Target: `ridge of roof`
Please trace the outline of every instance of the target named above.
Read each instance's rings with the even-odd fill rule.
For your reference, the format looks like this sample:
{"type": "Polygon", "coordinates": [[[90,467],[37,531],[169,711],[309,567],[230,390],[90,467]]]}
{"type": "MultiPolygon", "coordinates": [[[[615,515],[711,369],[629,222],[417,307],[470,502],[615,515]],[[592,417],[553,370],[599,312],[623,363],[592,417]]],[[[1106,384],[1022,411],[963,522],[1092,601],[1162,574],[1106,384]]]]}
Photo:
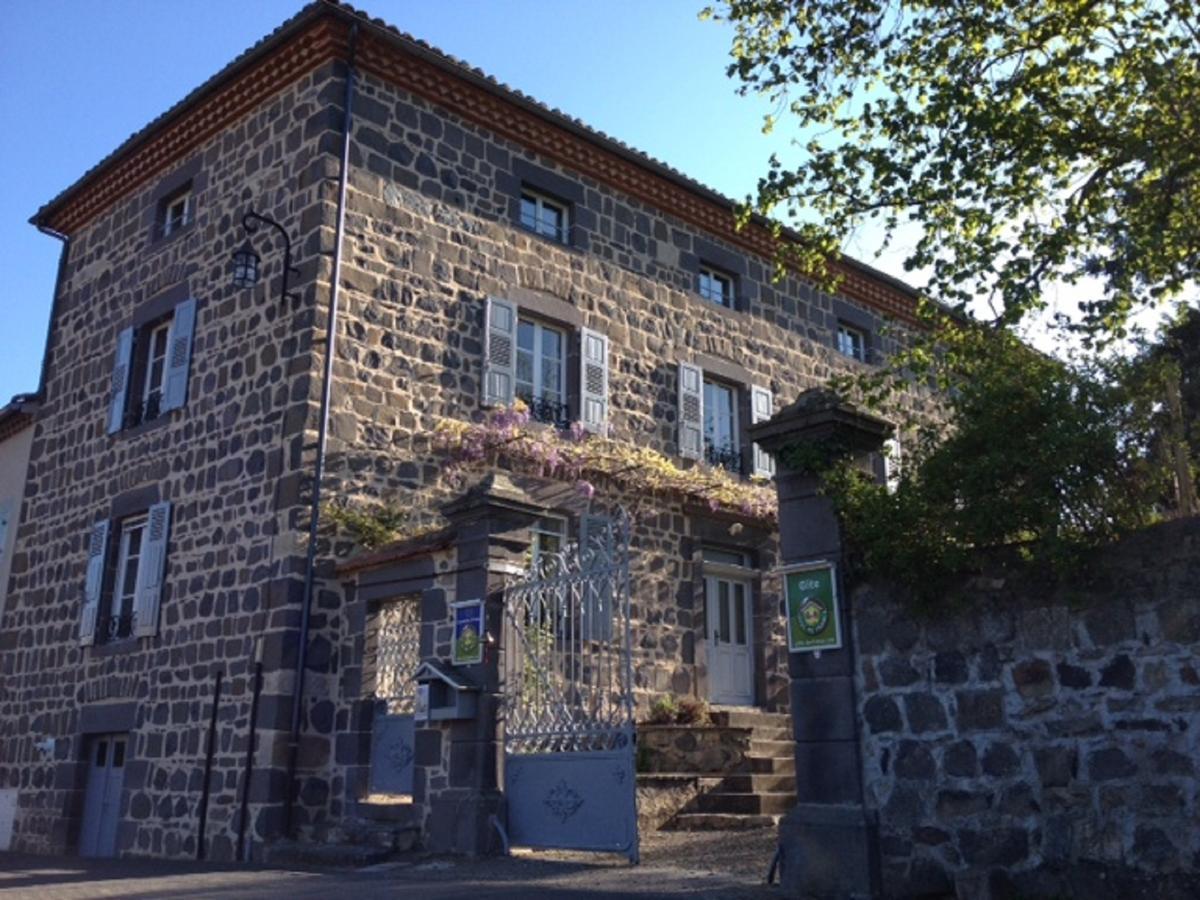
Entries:
{"type": "MultiPolygon", "coordinates": [[[[324,15],[332,15],[367,27],[385,38],[433,64],[588,140],[689,190],[733,211],[738,207],[738,202],[663,161],[616,138],[557,108],[547,104],[425,41],[383,20],[340,0],[313,0],[247,49],[179,101],[134,133],[36,212],[28,221],[41,228],[49,216],[67,203],[84,185],[218,88],[232,76],[256,62],[275,46],[284,43],[295,32],[324,15]]],[[[914,298],[919,294],[913,286],[869,264],[843,253],[838,260],[901,292],[914,298]]],[[[756,213],[752,219],[768,229],[776,223],[756,213]]],[[[795,235],[794,231],[784,225],[784,235],[795,235]]]]}

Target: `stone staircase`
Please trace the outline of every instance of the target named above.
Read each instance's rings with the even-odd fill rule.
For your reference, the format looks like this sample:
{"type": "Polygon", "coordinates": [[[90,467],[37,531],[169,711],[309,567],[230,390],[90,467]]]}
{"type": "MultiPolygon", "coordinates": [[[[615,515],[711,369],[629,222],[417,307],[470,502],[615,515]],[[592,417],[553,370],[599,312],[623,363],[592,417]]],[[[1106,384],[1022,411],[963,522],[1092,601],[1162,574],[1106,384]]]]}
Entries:
{"type": "Polygon", "coordinates": [[[774,826],[795,804],[794,746],[789,715],[742,708],[714,708],[711,727],[692,727],[693,741],[685,732],[675,739],[676,746],[715,744],[725,752],[663,754],[649,763],[656,771],[639,774],[639,807],[649,807],[640,817],[643,827],[677,830],[727,830],[774,826]],[[668,771],[686,768],[697,769],[693,771],[668,771]]]}

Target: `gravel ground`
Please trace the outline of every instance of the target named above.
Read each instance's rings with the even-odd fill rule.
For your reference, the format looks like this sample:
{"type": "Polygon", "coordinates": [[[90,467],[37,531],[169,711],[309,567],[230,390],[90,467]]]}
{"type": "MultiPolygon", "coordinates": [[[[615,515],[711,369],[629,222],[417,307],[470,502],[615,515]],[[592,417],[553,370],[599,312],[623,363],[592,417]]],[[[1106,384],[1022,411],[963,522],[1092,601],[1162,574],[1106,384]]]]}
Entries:
{"type": "Polygon", "coordinates": [[[509,858],[476,859],[415,857],[357,870],[303,869],[222,866],[147,860],[87,860],[0,854],[0,897],[45,900],[96,900],[103,898],[205,900],[260,898],[267,900],[312,900],[348,896],[358,900],[392,897],[450,900],[455,898],[515,900],[531,896],[577,900],[615,900],[622,897],[653,898],[771,898],[779,895],[763,883],[774,849],[774,829],[739,832],[659,832],[642,839],[642,864],[633,868],[621,857],[577,853],[519,851],[509,858]]]}

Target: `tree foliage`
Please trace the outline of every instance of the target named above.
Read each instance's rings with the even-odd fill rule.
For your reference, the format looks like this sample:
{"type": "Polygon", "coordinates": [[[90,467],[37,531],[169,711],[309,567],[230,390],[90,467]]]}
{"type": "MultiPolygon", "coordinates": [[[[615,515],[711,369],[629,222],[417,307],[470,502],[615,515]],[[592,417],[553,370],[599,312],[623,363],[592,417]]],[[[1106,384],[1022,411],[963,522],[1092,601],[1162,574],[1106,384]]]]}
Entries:
{"type": "Polygon", "coordinates": [[[801,160],[775,160],[759,185],[756,209],[765,214],[787,212],[801,239],[790,251],[805,270],[819,274],[861,224],[875,218],[887,234],[909,221],[922,233],[905,265],[931,271],[928,296],[959,308],[987,298],[997,321],[1010,325],[1043,305],[1047,283],[1096,276],[1104,283],[1101,297],[1083,303],[1076,321],[1090,336],[1122,336],[1130,311],[1179,291],[1196,277],[1200,254],[1200,7],[1191,0],[985,0],[953,4],[926,0],[726,0],[705,11],[735,25],[731,74],[743,91],[764,94],[810,138],[801,160]]]}
{"type": "Polygon", "coordinates": [[[937,335],[958,368],[946,397],[951,427],[929,422],[905,440],[898,484],[891,490],[842,463],[826,471],[826,486],[838,508],[852,546],[868,571],[890,575],[925,600],[937,596],[952,577],[973,569],[979,552],[1005,547],[1060,574],[1068,573],[1086,552],[1156,519],[1168,474],[1149,451],[1156,429],[1158,370],[1135,361],[1111,360],[1101,365],[1092,358],[1070,365],[1034,352],[1005,331],[946,323],[937,335]]]}

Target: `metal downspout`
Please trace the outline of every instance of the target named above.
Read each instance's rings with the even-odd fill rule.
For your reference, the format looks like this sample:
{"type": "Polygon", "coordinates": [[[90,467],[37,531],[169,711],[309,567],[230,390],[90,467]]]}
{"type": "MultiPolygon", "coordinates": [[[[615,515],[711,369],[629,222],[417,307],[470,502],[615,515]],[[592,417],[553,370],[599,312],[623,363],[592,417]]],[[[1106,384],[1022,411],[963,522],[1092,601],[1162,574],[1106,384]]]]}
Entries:
{"type": "Polygon", "coordinates": [[[285,809],[284,834],[292,836],[294,805],[299,792],[296,774],[303,708],[303,700],[312,603],[315,584],[315,574],[322,482],[325,460],[336,342],[337,317],[339,302],[341,266],[353,116],[353,100],[355,81],[355,51],[358,27],[356,22],[351,28],[349,38],[339,187],[330,301],[326,327],[326,346],[318,437],[312,494],[306,565],[295,682],[291,714],[291,732],[288,747],[287,798],[285,809]]]}
{"type": "Polygon", "coordinates": [[[36,395],[41,399],[45,398],[46,381],[48,366],[48,360],[52,339],[53,331],[59,307],[63,277],[69,255],[71,241],[69,236],[40,223],[35,222],[38,231],[61,241],[62,246],[58,263],[52,300],[36,395]]]}

